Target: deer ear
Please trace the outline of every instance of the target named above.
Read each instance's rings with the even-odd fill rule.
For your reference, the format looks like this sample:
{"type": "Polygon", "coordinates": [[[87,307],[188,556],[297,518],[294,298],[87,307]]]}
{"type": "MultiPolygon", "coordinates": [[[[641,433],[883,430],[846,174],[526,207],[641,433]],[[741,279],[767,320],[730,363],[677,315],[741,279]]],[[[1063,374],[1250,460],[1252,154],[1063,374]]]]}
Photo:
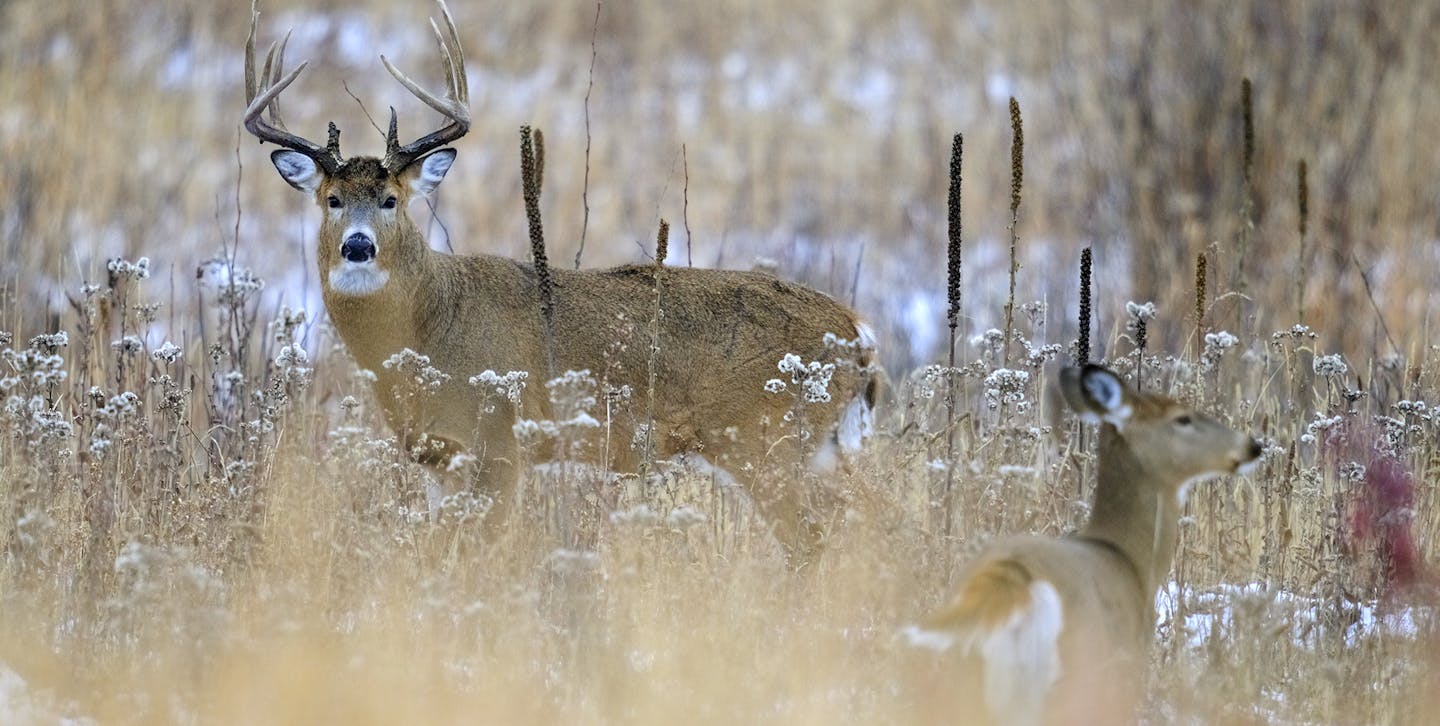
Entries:
{"type": "Polygon", "coordinates": [[[457,152],[453,149],[441,149],[428,155],[406,167],[401,173],[403,178],[416,196],[427,197],[437,188],[453,163],[457,152]]]}
{"type": "Polygon", "coordinates": [[[313,159],[302,153],[289,150],[277,150],[271,154],[272,162],[283,178],[292,186],[301,191],[313,194],[318,187],[323,175],[313,159]]]}
{"type": "Polygon", "coordinates": [[[1088,365],[1083,368],[1067,368],[1061,372],[1060,390],[1069,406],[1084,419],[1092,422],[1105,421],[1121,427],[1132,411],[1126,400],[1124,383],[1111,370],[1095,365],[1088,365]]]}
{"type": "Polygon", "coordinates": [[[1121,428],[1132,412],[1132,407],[1126,403],[1125,386],[1115,373],[1101,366],[1089,365],[1080,372],[1080,387],[1088,407],[1102,419],[1121,428]]]}

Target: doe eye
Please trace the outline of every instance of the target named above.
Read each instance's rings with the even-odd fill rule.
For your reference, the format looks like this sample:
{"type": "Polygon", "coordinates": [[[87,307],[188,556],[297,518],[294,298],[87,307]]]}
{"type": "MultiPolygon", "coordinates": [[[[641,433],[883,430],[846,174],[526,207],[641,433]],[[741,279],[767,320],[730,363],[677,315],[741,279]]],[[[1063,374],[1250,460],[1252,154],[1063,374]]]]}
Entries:
{"type": "Polygon", "coordinates": [[[397,201],[396,197],[392,195],[386,198],[382,204],[382,208],[387,209],[393,209],[396,207],[397,201]]]}
{"type": "Polygon", "coordinates": [[[342,207],[342,204],[338,197],[334,195],[329,195],[327,201],[329,207],[333,209],[338,209],[342,207]]]}
{"type": "Polygon", "coordinates": [[[1175,418],[1174,421],[1177,425],[1188,426],[1192,424],[1193,422],[1192,416],[1188,414],[1184,414],[1175,418]]]}

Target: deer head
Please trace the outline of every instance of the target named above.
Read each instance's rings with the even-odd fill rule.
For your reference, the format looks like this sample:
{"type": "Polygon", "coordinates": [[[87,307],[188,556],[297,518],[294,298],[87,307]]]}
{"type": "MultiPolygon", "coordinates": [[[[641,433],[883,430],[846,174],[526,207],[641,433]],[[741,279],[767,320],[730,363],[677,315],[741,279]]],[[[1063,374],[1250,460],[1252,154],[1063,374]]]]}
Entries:
{"type": "Polygon", "coordinates": [[[431,19],[448,82],[444,98],[428,92],[381,56],[385,68],[416,97],[446,117],[446,125],[408,144],[399,144],[395,109],[391,109],[385,157],[341,157],[338,128],[331,122],[325,147],[288,132],[279,112],[278,97],[305,69],[305,61],[288,73],[283,72],[283,58],[289,35],[269,48],[263,68],[257,73],[255,43],[258,12],[252,4],[252,23],[246,46],[246,85],[248,105],[244,115],[244,127],[258,138],[282,146],[270,156],[281,176],[294,188],[312,195],[324,214],[319,236],[318,260],[327,292],[343,296],[367,296],[384,289],[393,272],[420,258],[427,246],[407,210],[410,201],[432,194],[454,161],[456,150],[442,147],[466,134],[470,124],[463,52],[453,20],[443,0],[437,0],[445,26],[445,32],[431,19]]]}

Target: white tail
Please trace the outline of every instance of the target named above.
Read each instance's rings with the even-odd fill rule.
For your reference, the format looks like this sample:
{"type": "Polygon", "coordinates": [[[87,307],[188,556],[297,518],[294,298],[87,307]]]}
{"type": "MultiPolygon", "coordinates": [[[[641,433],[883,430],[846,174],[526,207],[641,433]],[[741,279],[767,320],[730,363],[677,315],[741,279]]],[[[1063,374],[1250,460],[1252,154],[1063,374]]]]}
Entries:
{"type": "Polygon", "coordinates": [[[256,71],[254,16],[247,48],[248,131],[282,147],[271,158],[285,181],[313,197],[322,212],[317,254],[326,309],[350,354],[377,377],[374,388],[390,422],[426,462],[441,468],[473,456],[472,484],[503,507],[511,500],[520,456],[513,431],[518,411],[535,420],[551,417],[543,382],[554,372],[590,370],[607,386],[635,391],[632,414],[611,421],[609,459],[598,463],[619,470],[635,470],[640,453],[628,444],[653,410],[651,438],[657,459],[695,451],[739,480],[791,552],[810,555],[840,503],[763,472],[767,464],[805,460],[813,469],[835,469],[868,435],[876,391],[874,339],[852,310],[819,292],[760,273],[642,266],[590,271],[550,270],[554,283],[553,339],[547,332],[534,267],[502,257],[449,255],[432,251],[406,209],[411,201],[434,193],[457,157],[454,149],[438,148],[465,135],[470,123],[464,59],[457,29],[443,0],[437,0],[444,23],[433,23],[448,81],[444,96],[430,93],[385,61],[386,68],[416,97],[446,117],[441,129],[401,146],[392,110],[385,157],[342,157],[334,124],[324,147],[288,132],[276,111],[277,98],[304,67],[283,73],[283,42],[256,71]],[[790,379],[776,365],[792,356],[822,368],[806,383],[804,411],[808,440],[784,422],[797,397],[766,390],[770,379],[790,379]],[[404,399],[407,375],[382,364],[405,348],[420,354],[448,378],[422,401],[404,399]],[[529,383],[518,397],[496,401],[468,380],[485,372],[525,372],[529,383]],[[655,371],[654,400],[647,400],[651,368],[655,371]],[[661,317],[652,328],[657,296],[661,317]]]}
{"type": "Polygon", "coordinates": [[[956,652],[960,657],[958,678],[968,687],[973,713],[1000,723],[1108,723],[1129,721],[1143,683],[1143,670],[1154,631],[1156,590],[1168,575],[1176,546],[1179,512],[1187,485],[1200,478],[1235,471],[1260,456],[1258,442],[1168,398],[1129,389],[1111,371],[1094,365],[1061,371],[1060,391],[1082,418],[1101,423],[1096,497],[1089,522],[1077,535],[1059,539],[1021,536],[990,546],[962,572],[950,602],[905,633],[913,644],[956,652]]]}

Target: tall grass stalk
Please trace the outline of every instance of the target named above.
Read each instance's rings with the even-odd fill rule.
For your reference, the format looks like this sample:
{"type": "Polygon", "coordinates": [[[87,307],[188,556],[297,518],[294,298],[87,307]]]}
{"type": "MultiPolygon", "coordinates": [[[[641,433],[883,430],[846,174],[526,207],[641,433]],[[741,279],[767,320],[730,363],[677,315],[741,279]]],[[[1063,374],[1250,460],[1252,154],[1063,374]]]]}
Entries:
{"type": "Polygon", "coordinates": [[[1021,113],[1019,105],[1015,98],[1011,97],[1009,101],[1009,109],[1012,132],[1010,200],[1008,294],[1004,312],[1005,322],[1003,348],[1003,366],[1009,368],[1011,343],[1013,336],[1013,319],[1016,285],[1016,277],[1019,269],[1018,254],[1018,210],[1020,205],[1023,176],[1024,140],[1021,113]]]}

